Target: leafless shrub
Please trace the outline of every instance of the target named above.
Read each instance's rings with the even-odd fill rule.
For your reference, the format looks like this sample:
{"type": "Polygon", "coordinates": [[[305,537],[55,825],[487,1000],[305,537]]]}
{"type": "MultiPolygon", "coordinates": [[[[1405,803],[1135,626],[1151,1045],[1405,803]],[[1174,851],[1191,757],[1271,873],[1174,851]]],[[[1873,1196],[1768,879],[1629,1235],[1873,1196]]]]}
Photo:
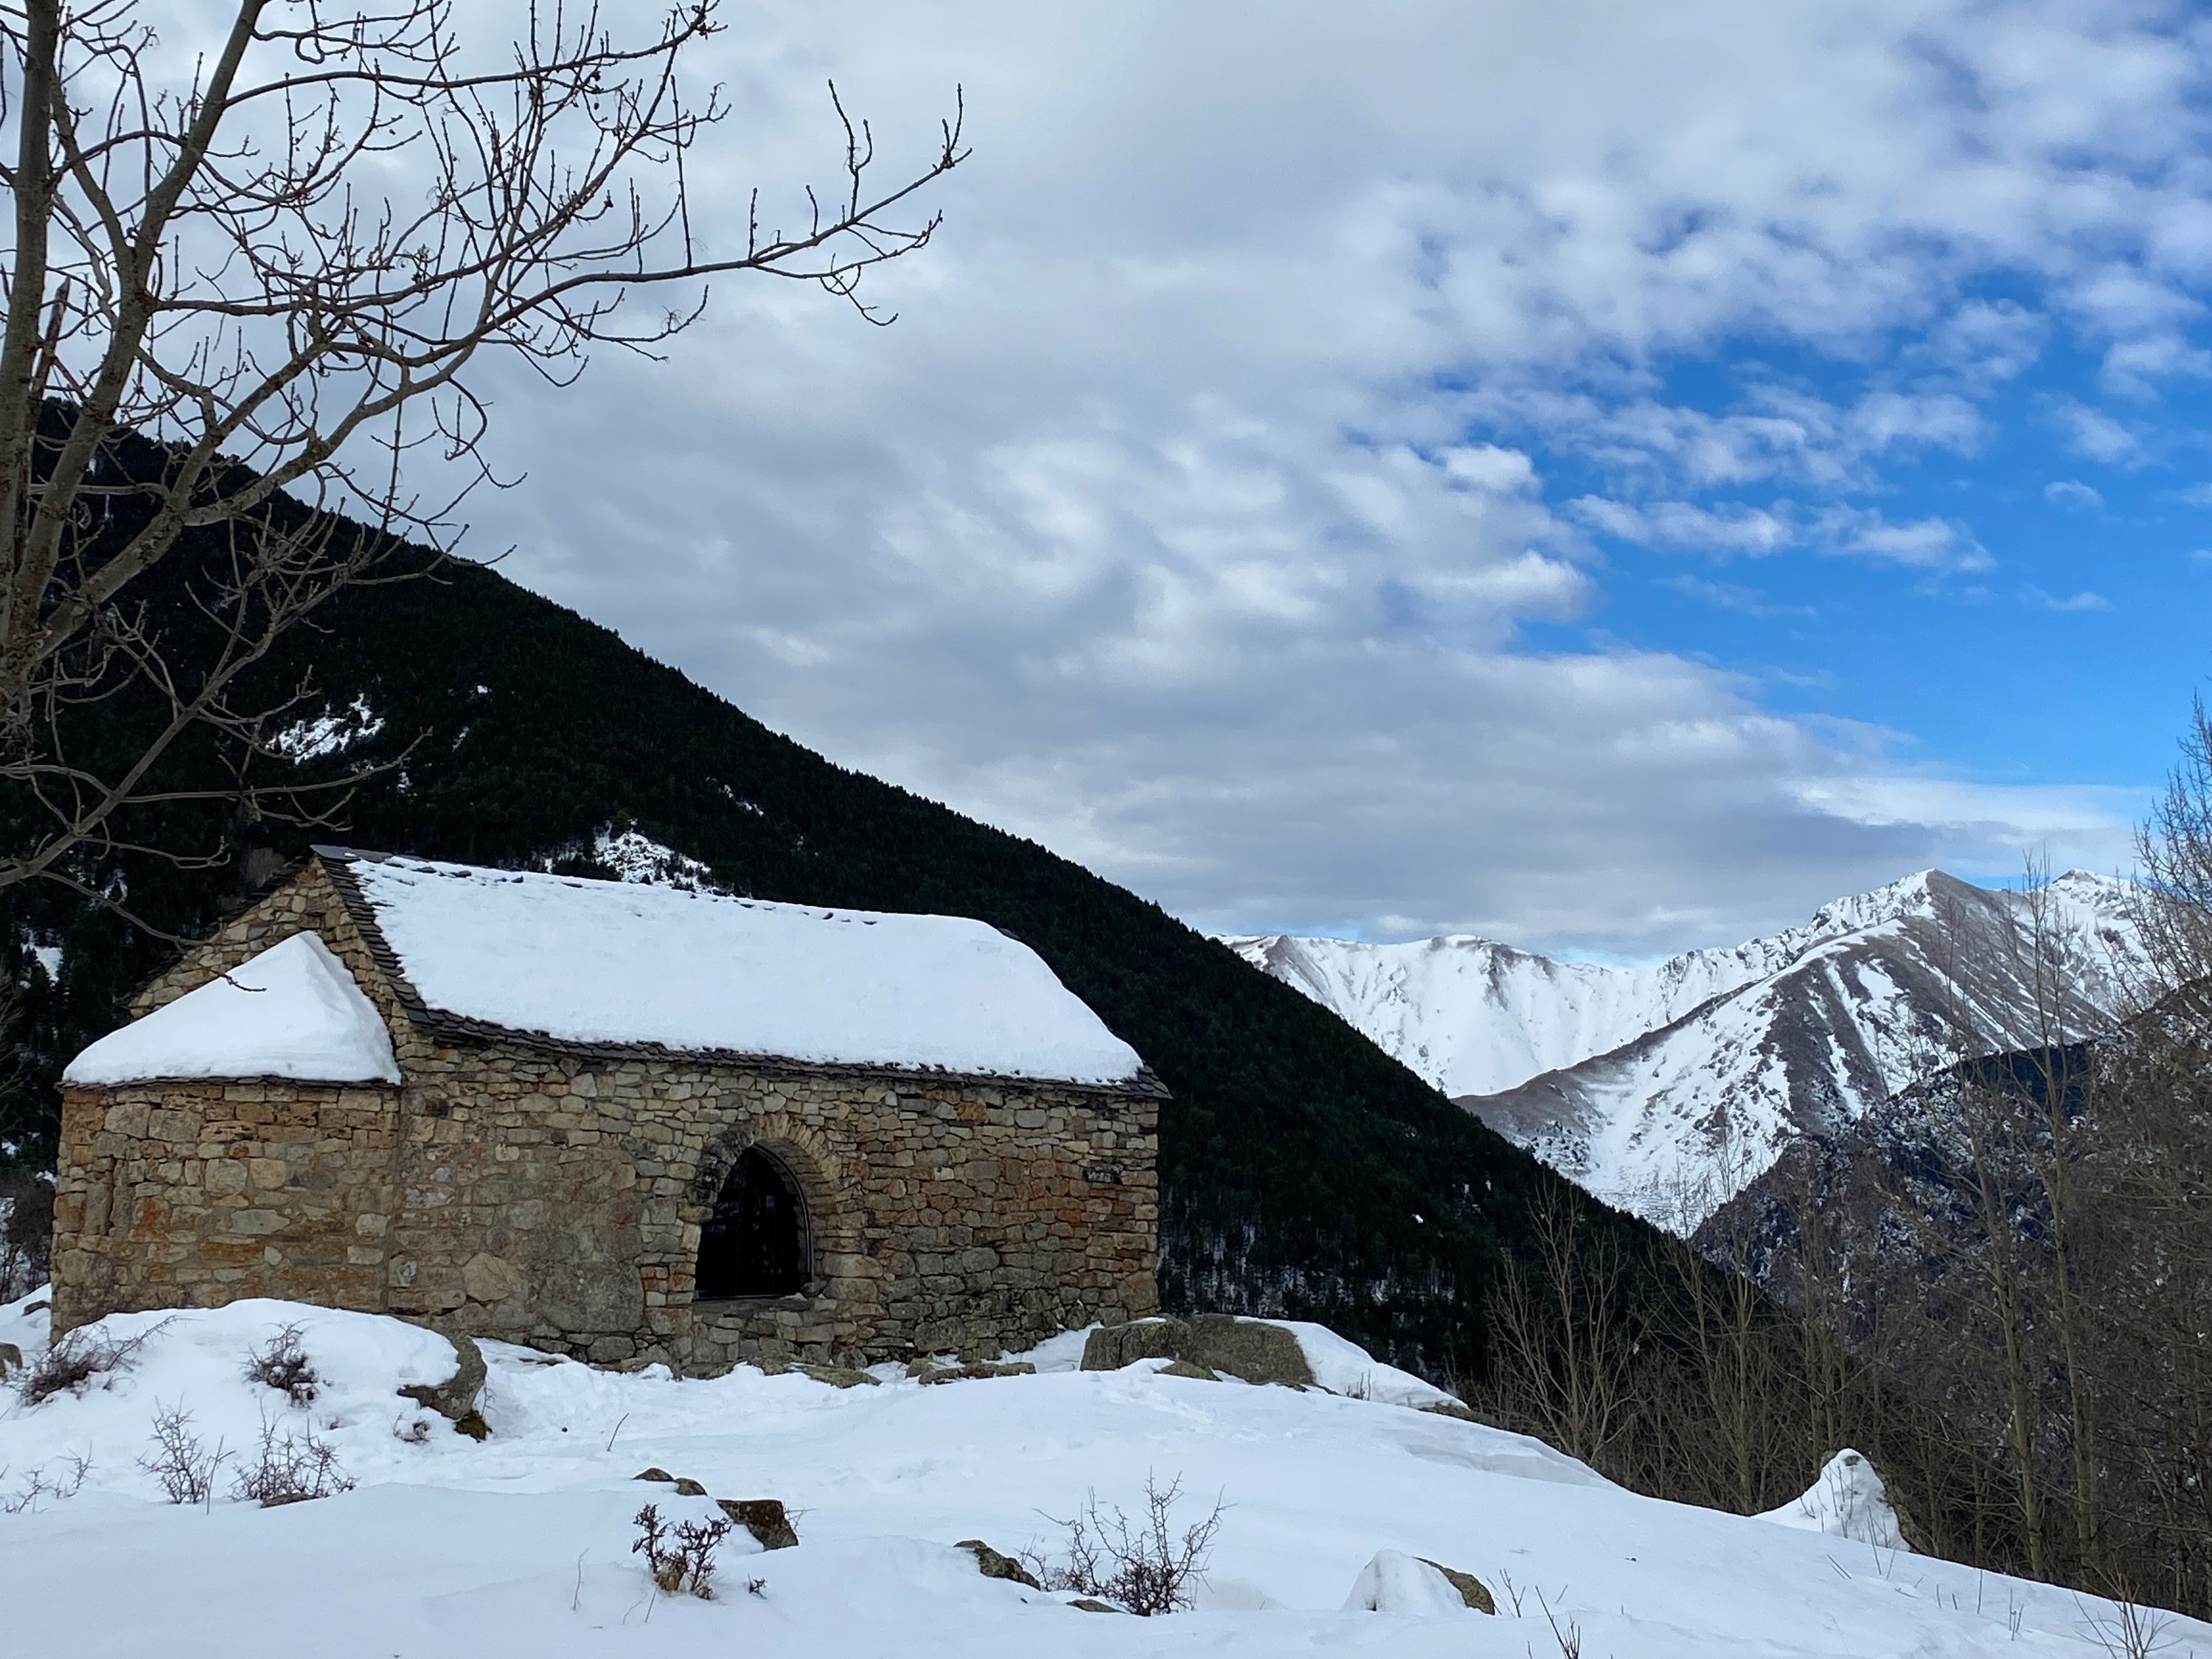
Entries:
{"type": "MultiPolygon", "coordinates": [[[[73,1497],[82,1489],[92,1464],[88,1456],[72,1455],[62,1460],[60,1474],[50,1473],[47,1466],[41,1465],[27,1471],[14,1490],[0,1496],[0,1515],[15,1515],[33,1510],[41,1498],[65,1498],[73,1497]]],[[[4,1478],[6,1471],[0,1468],[0,1478],[4,1478]]]]}
{"type": "Polygon", "coordinates": [[[46,1279],[52,1225],[53,1186],[51,1178],[40,1171],[0,1170],[0,1301],[11,1300],[33,1290],[46,1279]]]}
{"type": "Polygon", "coordinates": [[[242,1465],[234,1480],[234,1496],[268,1507],[323,1498],[351,1490],[356,1483],[343,1474],[333,1448],[307,1430],[297,1435],[288,1430],[280,1432],[277,1425],[264,1419],[253,1462],[242,1465]]]}
{"type": "Polygon", "coordinates": [[[1180,1476],[1162,1487],[1148,1474],[1144,1513],[1134,1521],[1117,1507],[1102,1510],[1094,1491],[1074,1517],[1054,1521],[1066,1534],[1064,1553],[1055,1559],[1034,1546],[1023,1553],[1023,1561],[1046,1589],[1073,1592],[1114,1603],[1139,1616],[1155,1616],[1190,1607],[1189,1583],[1202,1577],[1226,1507],[1219,1499],[1205,1518],[1176,1534],[1171,1513],[1182,1493],[1180,1476]]]}
{"type": "Polygon", "coordinates": [[[36,1406],[60,1393],[82,1394],[95,1378],[109,1376],[131,1365],[139,1348],[168,1322],[165,1321],[128,1340],[117,1340],[87,1328],[71,1332],[52,1343],[38,1358],[28,1365],[15,1387],[25,1406],[36,1406]]]}
{"type": "MultiPolygon", "coordinates": [[[[634,1519],[641,1535],[633,1542],[632,1551],[645,1555],[653,1583],[664,1593],[672,1595],[686,1590],[700,1599],[712,1599],[716,1552],[733,1525],[723,1517],[702,1522],[685,1521],[669,1525],[653,1504],[647,1504],[634,1519]]],[[[764,1580],[748,1581],[747,1589],[755,1595],[764,1593],[764,1580]]]]}
{"type": "Polygon", "coordinates": [[[2112,1659],[2148,1659],[2171,1648],[2178,1638],[2172,1631],[2173,1615],[2119,1595],[2101,1607],[2077,1600],[2087,1638],[2112,1659]]]}
{"type": "Polygon", "coordinates": [[[158,1407],[154,1420],[154,1452],[139,1459],[139,1466],[155,1476],[169,1501],[179,1505],[206,1504],[211,1497],[216,1474],[229,1455],[220,1442],[211,1449],[191,1430],[191,1413],[179,1406],[158,1407]]]}
{"type": "Polygon", "coordinates": [[[1513,1617],[1522,1617],[1525,1590],[1513,1577],[1510,1571],[1501,1569],[1493,1576],[1500,1587],[1500,1592],[1512,1608],[1513,1617]]]}
{"type": "Polygon", "coordinates": [[[303,1348],[301,1326],[289,1323],[273,1334],[264,1344],[250,1355],[245,1374],[247,1380],[282,1392],[294,1406],[304,1407],[312,1403],[319,1393],[319,1381],[303,1348]]]}
{"type": "Polygon", "coordinates": [[[1582,1659],[1583,1637],[1578,1624],[1571,1620],[1563,1624],[1540,1590],[1538,1598],[1561,1659],[1582,1659]]]}

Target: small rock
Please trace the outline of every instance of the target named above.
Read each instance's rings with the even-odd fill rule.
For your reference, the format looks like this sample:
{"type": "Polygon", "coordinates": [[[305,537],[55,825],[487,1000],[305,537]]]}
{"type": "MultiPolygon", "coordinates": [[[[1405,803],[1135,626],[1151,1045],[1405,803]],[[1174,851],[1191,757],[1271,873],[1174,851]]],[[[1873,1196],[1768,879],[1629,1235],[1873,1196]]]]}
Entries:
{"type": "Polygon", "coordinates": [[[1455,1400],[1430,1402],[1417,1408],[1425,1413],[1442,1416],[1472,1424],[1480,1424],[1483,1421],[1476,1413],[1464,1404],[1455,1400]]]}
{"type": "MultiPolygon", "coordinates": [[[[716,1504],[726,1516],[747,1530],[765,1551],[796,1547],[799,1540],[781,1499],[764,1498],[746,1500],[719,1499],[716,1504]]],[[[687,1483],[678,1481],[677,1489],[681,1492],[687,1483]]]]}
{"type": "Polygon", "coordinates": [[[656,1466],[648,1468],[634,1477],[635,1480],[670,1484],[674,1484],[676,1477],[656,1466]]]}
{"type": "Polygon", "coordinates": [[[1218,1374],[1206,1366],[1197,1364],[1188,1360],[1178,1358],[1162,1369],[1156,1375],[1212,1381],[1221,1380],[1218,1374]]]}
{"type": "Polygon", "coordinates": [[[1042,1588],[1033,1575],[1017,1559],[995,1550],[981,1540],[970,1539],[959,1541],[954,1547],[968,1551],[975,1556],[981,1575],[988,1578],[1012,1581],[1034,1589],[1042,1588]]]}
{"type": "Polygon", "coordinates": [[[1118,1613],[1120,1609],[1101,1601],[1087,1597],[1074,1600],[1066,1604],[1073,1608],[1091,1613],[1118,1613]]]}
{"type": "Polygon", "coordinates": [[[838,1365],[809,1364],[799,1368],[810,1379],[842,1389],[861,1386],[880,1386],[880,1379],[863,1370],[838,1365]]]}
{"type": "Polygon", "coordinates": [[[471,1409],[453,1421],[453,1431],[478,1443],[488,1438],[491,1433],[488,1422],[478,1411],[471,1409]]]}
{"type": "Polygon", "coordinates": [[[925,1384],[932,1384],[1033,1374],[1036,1369],[1032,1362],[982,1362],[933,1370],[919,1374],[917,1380],[925,1384]]]}
{"type": "Polygon", "coordinates": [[[1189,1328],[1181,1319],[1160,1318],[1094,1329],[1087,1338],[1080,1367],[1084,1370],[1117,1370],[1142,1358],[1178,1357],[1189,1328]]]}
{"type": "Polygon", "coordinates": [[[672,1482],[676,1495],[691,1497],[705,1497],[709,1495],[706,1487],[701,1482],[687,1478],[678,1478],[672,1482]]]}

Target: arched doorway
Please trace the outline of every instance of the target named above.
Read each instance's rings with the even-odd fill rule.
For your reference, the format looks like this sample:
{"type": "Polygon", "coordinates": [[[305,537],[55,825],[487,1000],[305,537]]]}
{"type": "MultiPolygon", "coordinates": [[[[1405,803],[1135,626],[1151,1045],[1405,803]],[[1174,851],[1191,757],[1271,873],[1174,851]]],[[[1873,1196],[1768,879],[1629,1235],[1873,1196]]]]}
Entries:
{"type": "Polygon", "coordinates": [[[810,1251],[805,1207],[797,1182],[775,1158],[755,1146],[742,1152],[729,1171],[702,1228],[694,1293],[698,1300],[790,1295],[802,1290],[810,1273],[810,1251]]]}

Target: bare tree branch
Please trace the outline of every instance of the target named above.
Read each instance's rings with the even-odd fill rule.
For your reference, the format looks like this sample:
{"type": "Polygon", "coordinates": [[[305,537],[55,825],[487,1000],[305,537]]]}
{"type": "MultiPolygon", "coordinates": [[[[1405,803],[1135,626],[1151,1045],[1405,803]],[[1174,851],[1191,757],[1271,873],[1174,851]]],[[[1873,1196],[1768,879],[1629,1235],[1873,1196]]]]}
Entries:
{"type": "Polygon", "coordinates": [[[836,188],[806,191],[792,228],[764,224],[754,191],[741,223],[715,224],[691,200],[690,152],[731,112],[718,87],[687,94],[684,70],[720,27],[714,0],[688,0],[656,16],[521,1],[514,40],[495,58],[460,29],[453,0],[234,0],[221,39],[182,82],[169,80],[138,0],[0,3],[0,114],[15,122],[0,356],[0,776],[29,807],[36,827],[0,850],[0,886],[56,878],[79,851],[139,845],[120,824],[135,810],[190,797],[159,781],[161,762],[192,733],[213,734],[246,761],[268,754],[267,714],[231,702],[283,635],[346,586],[396,574],[410,544],[450,550],[461,500],[494,477],[481,451],[489,415],[474,379],[493,356],[526,362],[552,386],[573,383],[599,345],[653,355],[701,316],[712,278],[749,274],[815,285],[873,325],[893,320],[863,293],[868,272],[928,246],[941,220],[912,214],[917,195],[966,159],[962,100],[912,169],[879,185],[874,133],[828,89],[844,143],[836,188]],[[160,709],[135,756],[94,766],[67,753],[68,710],[126,694],[160,709]],[[187,582],[189,631],[216,641],[185,663],[174,629],[131,602],[155,571],[215,534],[227,551],[187,582]],[[428,445],[463,481],[428,500],[410,490],[408,460],[428,445]],[[124,469],[120,449],[132,433],[165,447],[160,467],[124,469]],[[300,513],[293,499],[360,520],[340,536],[300,513]]]}

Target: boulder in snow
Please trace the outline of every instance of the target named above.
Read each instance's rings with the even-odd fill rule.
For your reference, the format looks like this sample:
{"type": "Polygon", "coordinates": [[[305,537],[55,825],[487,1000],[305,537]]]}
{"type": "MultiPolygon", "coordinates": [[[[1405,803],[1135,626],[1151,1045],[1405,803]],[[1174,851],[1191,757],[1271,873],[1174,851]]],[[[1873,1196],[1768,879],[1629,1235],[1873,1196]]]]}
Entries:
{"type": "Polygon", "coordinates": [[[398,1394],[444,1416],[454,1424],[457,1431],[481,1441],[489,1431],[477,1406],[488,1373],[481,1350],[471,1337],[459,1332],[441,1333],[455,1349],[456,1368],[453,1376],[439,1384],[413,1384],[399,1388],[398,1394]]]}
{"type": "MultiPolygon", "coordinates": [[[[744,1528],[763,1549],[769,1551],[796,1547],[799,1540],[782,1502],[774,1498],[741,1499],[716,1499],[717,1505],[728,1518],[744,1528]]],[[[685,1483],[678,1481],[679,1492],[685,1483]]]]}
{"type": "Polygon", "coordinates": [[[1492,1595],[1476,1577],[1400,1551],[1380,1551],[1364,1567],[1344,1605],[1346,1611],[1370,1611],[1413,1616],[1435,1616],[1471,1611],[1494,1615],[1495,1605],[1492,1595]]]}
{"type": "Polygon", "coordinates": [[[1175,1357],[1255,1384],[1277,1383],[1296,1387],[1310,1386],[1316,1380],[1295,1332],[1280,1323],[1223,1315],[1201,1315],[1190,1321],[1187,1342],[1175,1357]]]}
{"type": "Polygon", "coordinates": [[[1082,1370],[1117,1370],[1142,1359],[1164,1358],[1255,1383],[1273,1382],[1304,1387],[1316,1381],[1296,1334],[1286,1323],[1216,1314],[1197,1316],[1191,1319],[1152,1319],[1094,1330],[1085,1344],[1082,1370]]]}
{"type": "Polygon", "coordinates": [[[1758,1517],[1778,1524],[1844,1538],[1882,1548],[1911,1551],[1898,1515],[1870,1459],[1848,1447],[1833,1456],[1801,1498],[1758,1517]]]}
{"type": "Polygon", "coordinates": [[[1080,1367],[1084,1370],[1117,1370],[1144,1358],[1176,1358],[1189,1332],[1186,1323],[1178,1318],[1154,1318],[1092,1329],[1086,1340],[1080,1367]]]}
{"type": "Polygon", "coordinates": [[[1296,1387],[1319,1387],[1331,1393],[1477,1420],[1459,1400],[1413,1375],[1378,1361],[1358,1346],[1315,1322],[1202,1314],[1188,1319],[1158,1318],[1093,1329],[1085,1343],[1081,1370],[1117,1370],[1144,1359],[1167,1358],[1175,1362],[1161,1374],[1193,1376],[1207,1370],[1256,1383],[1276,1382],[1296,1387]]]}
{"type": "Polygon", "coordinates": [[[980,1573],[985,1577],[1017,1583],[1032,1589],[1042,1589],[1037,1580],[1019,1560],[999,1552],[978,1538],[960,1540],[955,1547],[975,1556],[980,1573]]]}

